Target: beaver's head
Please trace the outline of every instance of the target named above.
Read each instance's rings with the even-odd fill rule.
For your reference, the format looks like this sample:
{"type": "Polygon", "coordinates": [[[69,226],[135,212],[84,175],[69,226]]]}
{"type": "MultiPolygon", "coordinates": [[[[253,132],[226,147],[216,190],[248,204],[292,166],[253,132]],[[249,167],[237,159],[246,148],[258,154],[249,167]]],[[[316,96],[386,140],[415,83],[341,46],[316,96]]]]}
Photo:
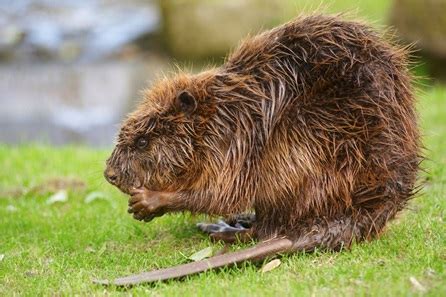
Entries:
{"type": "Polygon", "coordinates": [[[180,75],[172,79],[166,79],[156,84],[149,90],[145,91],[143,100],[134,112],[130,114],[123,124],[119,133],[116,146],[108,160],[104,174],[106,179],[125,193],[129,193],[131,189],[143,187],[155,191],[173,192],[187,189],[193,186],[200,177],[203,170],[203,156],[204,152],[203,139],[206,135],[207,123],[213,112],[213,99],[209,94],[207,86],[212,77],[211,73],[205,73],[198,76],[180,75]]]}

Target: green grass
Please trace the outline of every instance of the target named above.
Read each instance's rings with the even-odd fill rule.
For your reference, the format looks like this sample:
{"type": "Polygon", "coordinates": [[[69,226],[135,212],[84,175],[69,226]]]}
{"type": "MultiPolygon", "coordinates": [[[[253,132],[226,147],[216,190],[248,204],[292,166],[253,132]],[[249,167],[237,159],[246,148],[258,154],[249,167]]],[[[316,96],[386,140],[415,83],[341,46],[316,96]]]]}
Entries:
{"type": "Polygon", "coordinates": [[[212,243],[194,228],[194,224],[200,219],[186,215],[165,216],[147,224],[133,220],[126,212],[126,197],[104,182],[102,176],[103,165],[108,152],[75,147],[56,148],[34,145],[19,147],[0,146],[0,189],[3,194],[16,187],[31,188],[52,177],[78,177],[86,182],[88,188],[70,191],[68,202],[47,205],[48,194],[33,191],[15,198],[0,197],[0,254],[5,255],[0,262],[0,295],[97,294],[122,294],[187,295],[236,295],[240,296],[289,294],[298,295],[401,295],[422,294],[411,283],[410,278],[415,277],[426,290],[428,296],[446,295],[446,156],[444,152],[446,148],[446,89],[438,87],[426,91],[420,97],[419,106],[429,161],[425,162],[427,183],[422,195],[412,201],[410,206],[388,229],[379,240],[354,246],[352,250],[339,253],[298,254],[282,258],[283,264],[277,269],[265,274],[259,273],[257,265],[249,264],[194,276],[182,282],[177,281],[137,287],[127,290],[97,286],[91,283],[91,278],[110,278],[186,262],[185,257],[207,246],[221,247],[212,243]],[[107,196],[107,200],[98,199],[89,204],[84,202],[86,195],[93,191],[101,191],[107,196]]]}

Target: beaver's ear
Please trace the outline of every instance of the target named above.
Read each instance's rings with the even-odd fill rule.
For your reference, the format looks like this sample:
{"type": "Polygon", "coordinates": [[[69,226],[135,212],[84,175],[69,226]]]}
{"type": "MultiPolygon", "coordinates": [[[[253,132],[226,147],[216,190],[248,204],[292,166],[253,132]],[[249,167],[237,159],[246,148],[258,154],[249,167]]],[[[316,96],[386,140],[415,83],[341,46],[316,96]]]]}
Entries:
{"type": "Polygon", "coordinates": [[[194,96],[189,92],[185,90],[184,90],[180,92],[179,92],[176,97],[175,103],[177,110],[181,111],[187,114],[192,114],[190,113],[194,112],[197,107],[197,102],[194,96]]]}

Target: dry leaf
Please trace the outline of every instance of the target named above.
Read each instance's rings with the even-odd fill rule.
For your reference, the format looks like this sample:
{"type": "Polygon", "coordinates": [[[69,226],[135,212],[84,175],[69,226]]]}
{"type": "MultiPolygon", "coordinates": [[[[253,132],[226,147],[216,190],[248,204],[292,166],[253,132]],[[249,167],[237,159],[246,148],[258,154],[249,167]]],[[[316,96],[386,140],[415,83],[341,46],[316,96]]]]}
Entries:
{"type": "Polygon", "coordinates": [[[263,266],[261,270],[262,273],[268,272],[275,269],[276,268],[281,265],[281,263],[280,259],[274,259],[263,266]]]}
{"type": "Polygon", "coordinates": [[[414,289],[421,292],[425,292],[428,290],[414,277],[410,277],[409,279],[414,289]]]}
{"type": "Polygon", "coordinates": [[[85,252],[90,253],[95,253],[96,251],[93,247],[89,246],[88,245],[85,249],[85,252]]]}
{"type": "Polygon", "coordinates": [[[54,262],[54,259],[50,258],[45,258],[43,261],[44,266],[47,267],[54,262]]]}
{"type": "Polygon", "coordinates": [[[107,247],[106,248],[106,243],[104,243],[98,252],[97,255],[100,256],[105,252],[107,247]]]}
{"type": "Polygon", "coordinates": [[[66,202],[68,199],[68,195],[66,190],[61,190],[52,195],[47,199],[46,204],[50,205],[55,203],[58,202],[66,202]]]}
{"type": "Polygon", "coordinates": [[[106,194],[102,192],[100,192],[94,191],[96,192],[91,192],[85,197],[84,201],[87,205],[88,204],[94,201],[99,199],[108,200],[106,194]]]}
{"type": "Polygon", "coordinates": [[[211,257],[213,252],[212,247],[207,247],[191,255],[188,259],[192,260],[193,261],[199,261],[204,259],[207,258],[211,257]]]}
{"type": "Polygon", "coordinates": [[[435,277],[436,275],[436,271],[434,269],[430,268],[429,268],[427,269],[426,269],[424,273],[425,273],[426,276],[431,277],[435,277]]]}
{"type": "Polygon", "coordinates": [[[12,205],[8,205],[6,208],[7,211],[10,212],[16,212],[18,209],[14,206],[12,205]]]}
{"type": "Polygon", "coordinates": [[[33,269],[32,270],[26,271],[25,274],[26,277],[35,277],[39,275],[37,274],[39,274],[37,270],[33,269]]]}

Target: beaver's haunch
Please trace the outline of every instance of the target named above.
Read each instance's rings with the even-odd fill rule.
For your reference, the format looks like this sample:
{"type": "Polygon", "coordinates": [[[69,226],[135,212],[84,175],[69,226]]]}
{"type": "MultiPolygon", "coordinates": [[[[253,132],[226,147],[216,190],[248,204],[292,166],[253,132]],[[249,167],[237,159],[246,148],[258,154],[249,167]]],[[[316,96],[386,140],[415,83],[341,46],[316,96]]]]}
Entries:
{"type": "MultiPolygon", "coordinates": [[[[149,220],[170,211],[186,211],[226,216],[254,210],[257,217],[250,230],[237,225],[201,225],[203,229],[211,232],[218,237],[219,226],[223,228],[222,238],[233,238],[237,233],[262,240],[274,239],[259,246],[261,257],[271,252],[322,249],[337,250],[352,243],[376,236],[412,196],[419,164],[419,136],[406,51],[384,40],[368,26],[336,17],[317,15],[298,19],[244,41],[227,60],[223,66],[195,75],[183,74],[160,82],[145,93],[145,99],[123,124],[116,147],[107,163],[106,178],[124,192],[132,195],[129,210],[139,220],[149,220]]],[[[164,278],[156,271],[145,278],[133,279],[133,283],[164,278]]],[[[167,278],[202,271],[196,267],[189,271],[167,274],[167,278]]],[[[222,265],[251,258],[249,252],[236,259],[229,260],[222,265]]]]}

